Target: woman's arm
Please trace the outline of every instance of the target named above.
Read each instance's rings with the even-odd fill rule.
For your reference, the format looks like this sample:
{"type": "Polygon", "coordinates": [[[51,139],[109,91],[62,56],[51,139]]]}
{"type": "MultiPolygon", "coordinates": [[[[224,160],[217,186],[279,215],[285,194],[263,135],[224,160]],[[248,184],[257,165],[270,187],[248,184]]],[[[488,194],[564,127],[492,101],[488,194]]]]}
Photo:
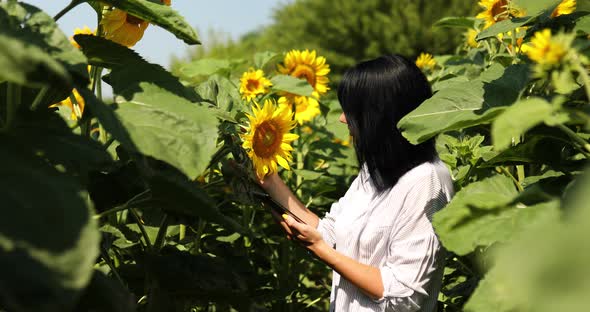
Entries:
{"type": "Polygon", "coordinates": [[[380,269],[359,262],[338,252],[326,243],[319,232],[312,227],[298,222],[288,215],[282,215],[293,234],[293,237],[299,240],[312,252],[320,259],[346,279],[352,283],[364,293],[371,298],[376,300],[383,297],[384,289],[380,269]]]}
{"type": "Polygon", "coordinates": [[[308,209],[300,201],[292,192],[289,188],[277,174],[273,173],[262,180],[260,184],[271,196],[275,200],[291,211],[294,214],[300,218],[306,223],[312,226],[313,228],[317,228],[319,221],[319,217],[308,209]]]}

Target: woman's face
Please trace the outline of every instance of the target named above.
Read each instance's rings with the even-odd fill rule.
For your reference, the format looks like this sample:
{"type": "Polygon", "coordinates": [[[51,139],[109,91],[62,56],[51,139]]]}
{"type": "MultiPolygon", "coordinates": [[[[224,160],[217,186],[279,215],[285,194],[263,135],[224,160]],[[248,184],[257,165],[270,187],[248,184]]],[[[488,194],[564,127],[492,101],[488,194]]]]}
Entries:
{"type": "Polygon", "coordinates": [[[345,124],[347,124],[347,122],[346,117],[344,113],[342,113],[339,117],[339,121],[345,124]]]}
{"type": "MultiPolygon", "coordinates": [[[[340,122],[345,124],[348,125],[345,114],[343,113],[339,116],[339,120],[340,122]]],[[[352,136],[351,130],[349,125],[348,127],[349,132],[349,136],[352,136]]]]}

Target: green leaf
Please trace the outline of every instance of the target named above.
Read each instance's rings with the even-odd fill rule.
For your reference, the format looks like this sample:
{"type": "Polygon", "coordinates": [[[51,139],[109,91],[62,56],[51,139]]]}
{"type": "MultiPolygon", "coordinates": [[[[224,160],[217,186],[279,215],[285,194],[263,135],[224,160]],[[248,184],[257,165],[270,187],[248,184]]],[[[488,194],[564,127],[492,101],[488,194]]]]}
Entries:
{"type": "Polygon", "coordinates": [[[476,37],[477,42],[478,41],[489,38],[494,37],[501,33],[505,33],[514,30],[519,27],[526,26],[534,21],[536,17],[525,16],[527,17],[521,17],[504,20],[494,24],[480,32],[476,37]]]}
{"type": "Polygon", "coordinates": [[[171,293],[179,295],[186,294],[190,294],[192,298],[198,298],[210,301],[233,302],[241,295],[246,295],[247,286],[243,278],[235,272],[236,266],[232,266],[223,259],[219,257],[212,257],[205,255],[192,255],[186,252],[174,251],[170,250],[160,255],[151,255],[146,258],[147,269],[151,272],[162,288],[171,293]]]}
{"type": "Polygon", "coordinates": [[[73,307],[84,288],[90,281],[93,271],[93,266],[98,255],[100,237],[95,223],[90,216],[92,207],[85,190],[81,188],[76,179],[59,172],[43,161],[11,145],[0,154],[0,194],[3,200],[3,216],[0,220],[0,273],[2,284],[10,287],[0,287],[3,308],[11,311],[18,310],[72,311],[73,307]]]}
{"type": "Polygon", "coordinates": [[[489,178],[469,184],[456,194],[452,201],[443,209],[434,215],[433,225],[445,248],[460,255],[465,255],[480,246],[488,246],[494,243],[506,241],[519,232],[530,222],[543,214],[553,214],[557,213],[556,205],[538,205],[527,207],[523,205],[511,206],[512,201],[518,194],[511,179],[500,174],[489,178]]]}
{"type": "Polygon", "coordinates": [[[444,17],[433,24],[433,27],[447,27],[468,28],[474,28],[475,20],[475,18],[471,17],[444,17]]]}
{"type": "Polygon", "coordinates": [[[307,96],[311,96],[313,89],[311,85],[304,79],[299,79],[295,77],[287,75],[277,75],[272,78],[271,77],[272,87],[273,90],[283,91],[298,95],[307,96]]]}
{"type": "Polygon", "coordinates": [[[71,45],[69,41],[51,17],[37,8],[28,4],[12,2],[1,2],[0,7],[0,65],[3,69],[0,74],[0,80],[4,79],[10,81],[29,86],[40,87],[44,85],[51,85],[58,88],[72,89],[72,80],[83,86],[88,83],[88,75],[86,67],[86,60],[83,54],[71,45]]]}
{"type": "Polygon", "coordinates": [[[77,35],[73,37],[80,45],[84,53],[88,58],[91,64],[112,69],[112,71],[106,76],[102,78],[112,86],[115,94],[121,95],[128,99],[132,98],[136,92],[141,92],[141,88],[138,83],[145,82],[155,84],[168,91],[192,101],[200,100],[193,90],[182,85],[178,79],[159,65],[155,64],[149,63],[132,50],[128,48],[100,37],[88,35],[77,35]]]}
{"type": "Polygon", "coordinates": [[[92,276],[92,280],[84,292],[77,305],[75,311],[118,312],[131,312],[136,311],[135,298],[121,283],[113,278],[108,277],[103,273],[95,269],[92,276]]]}
{"type": "MultiPolygon", "coordinates": [[[[213,75],[206,81],[197,86],[196,91],[203,101],[211,103],[223,110],[228,112],[235,111],[236,109],[243,109],[243,102],[237,88],[232,81],[225,77],[213,75]]],[[[232,117],[232,121],[236,121],[232,117]]]]}
{"type": "Polygon", "coordinates": [[[257,69],[262,69],[268,65],[275,60],[281,57],[283,55],[281,54],[269,51],[265,51],[263,52],[259,52],[254,55],[254,64],[257,69]]]}
{"type": "Polygon", "coordinates": [[[189,45],[200,44],[196,31],[192,28],[180,14],[170,7],[165,5],[152,2],[145,0],[103,0],[101,2],[114,6],[131,14],[132,15],[159,26],[165,29],[189,45]]]}
{"type": "Polygon", "coordinates": [[[498,150],[503,150],[507,148],[511,145],[513,139],[519,141],[519,137],[535,126],[541,123],[552,114],[553,108],[550,103],[543,99],[538,97],[532,97],[530,98],[518,101],[508,108],[493,121],[492,128],[492,136],[494,147],[498,150]]]}
{"type": "Polygon", "coordinates": [[[517,99],[519,94],[528,82],[528,67],[521,65],[511,65],[505,69],[500,65],[494,64],[484,72],[476,79],[469,82],[458,81],[447,85],[446,88],[440,90],[429,99],[424,102],[416,109],[401,119],[398,125],[404,136],[413,144],[421,143],[441,132],[465,128],[489,122],[494,118],[507,106],[511,104],[517,99]]]}
{"type": "Polygon", "coordinates": [[[116,116],[126,130],[134,146],[125,146],[131,150],[135,149],[143,154],[165,161],[179,169],[190,178],[194,179],[205,170],[215,150],[218,133],[217,128],[218,121],[209,107],[191,102],[152,84],[141,82],[138,87],[142,91],[135,94],[131,100],[118,99],[119,108],[115,112],[116,116]]]}
{"type": "Polygon", "coordinates": [[[0,72],[0,79],[18,84],[39,87],[52,83],[59,88],[71,88],[72,84],[71,78],[63,66],[39,48],[35,46],[27,45],[20,41],[0,34],[0,68],[3,68],[0,72]]]}
{"type": "Polygon", "coordinates": [[[569,70],[564,70],[562,71],[553,71],[551,74],[551,80],[555,88],[556,92],[560,94],[568,95],[581,87],[576,82],[574,78],[573,73],[569,70]]]}
{"type": "Polygon", "coordinates": [[[547,12],[548,11],[553,12],[554,8],[562,1],[560,0],[514,0],[514,5],[523,10],[529,16],[538,16],[547,12]]]}
{"type": "Polygon", "coordinates": [[[164,212],[175,215],[202,218],[205,220],[225,225],[237,231],[243,232],[241,226],[234,221],[225,217],[217,208],[215,203],[201,187],[196,182],[192,182],[184,175],[173,168],[169,168],[165,165],[155,165],[150,168],[150,174],[146,179],[150,187],[152,200],[149,202],[148,206],[161,208],[164,212]]]}
{"type": "Polygon", "coordinates": [[[142,57],[133,50],[114,42],[101,37],[85,34],[78,34],[73,36],[73,38],[80,46],[82,51],[87,57],[89,64],[112,69],[128,66],[133,66],[138,63],[148,63],[142,57]]]}
{"type": "Polygon", "coordinates": [[[105,129],[120,143],[131,150],[138,150],[132,138],[123,124],[116,114],[111,106],[108,106],[97,98],[90,90],[85,88],[79,90],[80,95],[84,98],[86,108],[90,110],[93,116],[97,118],[105,129]]]}
{"type": "Polygon", "coordinates": [[[231,65],[231,61],[224,59],[199,59],[194,61],[187,63],[180,67],[180,71],[184,79],[190,80],[200,76],[210,76],[220,71],[230,69],[231,65]]]}
{"type": "Polygon", "coordinates": [[[587,264],[590,260],[590,242],[582,238],[590,236],[590,211],[588,207],[588,191],[590,187],[590,172],[587,168],[585,173],[575,181],[571,191],[567,192],[563,203],[564,209],[569,213],[562,219],[552,214],[545,217],[508,245],[496,251],[494,255],[494,265],[479,285],[465,306],[466,311],[490,312],[527,311],[545,312],[556,311],[584,311],[587,305],[587,295],[590,291],[586,277],[590,276],[590,268],[587,264]]]}
{"type": "Polygon", "coordinates": [[[590,34],[590,14],[587,14],[578,20],[573,30],[574,33],[581,33],[590,34]]]}
{"type": "Polygon", "coordinates": [[[66,123],[56,113],[49,111],[50,112],[30,113],[22,116],[15,128],[5,136],[1,137],[4,142],[4,146],[9,146],[18,147],[28,151],[32,154],[36,155],[54,166],[60,166],[65,170],[73,174],[82,172],[84,173],[91,168],[98,168],[113,161],[111,157],[99,143],[91,139],[73,133],[66,123]]]}
{"type": "Polygon", "coordinates": [[[293,169],[297,176],[299,176],[305,180],[315,180],[319,178],[324,173],[315,171],[302,169],[293,169]]]}
{"type": "Polygon", "coordinates": [[[566,168],[573,165],[572,161],[567,159],[567,150],[573,150],[573,143],[570,138],[561,132],[555,129],[549,128],[545,126],[539,126],[529,131],[525,139],[525,141],[500,153],[492,158],[487,160],[486,163],[481,165],[483,167],[489,167],[496,166],[500,164],[521,164],[525,163],[540,164],[546,164],[553,168],[566,168]]]}

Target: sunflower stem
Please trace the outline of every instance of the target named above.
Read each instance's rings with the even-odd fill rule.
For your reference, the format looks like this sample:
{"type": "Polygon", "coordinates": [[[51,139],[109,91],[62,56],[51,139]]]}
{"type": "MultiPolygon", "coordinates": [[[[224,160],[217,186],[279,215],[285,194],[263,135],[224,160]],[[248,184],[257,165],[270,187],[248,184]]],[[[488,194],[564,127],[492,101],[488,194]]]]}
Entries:
{"type": "Polygon", "coordinates": [[[582,151],[587,158],[588,156],[588,152],[590,152],[590,146],[589,142],[588,142],[579,136],[572,130],[568,127],[562,124],[558,124],[557,127],[566,133],[568,136],[582,147],[582,151]]]}
{"type": "Polygon", "coordinates": [[[17,109],[21,102],[21,86],[13,83],[8,82],[7,85],[6,100],[7,98],[6,113],[5,120],[0,132],[6,132],[11,128],[14,121],[17,109]]]}
{"type": "Polygon", "coordinates": [[[54,21],[58,21],[60,18],[71,10],[78,5],[84,2],[86,2],[82,0],[72,0],[70,4],[67,5],[67,6],[54,16],[54,21]]]}
{"type": "Polygon", "coordinates": [[[587,98],[590,99],[590,77],[586,69],[580,60],[579,56],[576,52],[574,55],[575,55],[574,59],[575,69],[578,71],[581,78],[583,82],[585,89],[587,98]]]}
{"type": "MultiPolygon", "coordinates": [[[[297,170],[299,170],[303,169],[304,165],[303,145],[303,141],[297,140],[297,161],[296,166],[297,170]]],[[[299,198],[302,198],[302,192],[301,187],[300,187],[303,181],[302,177],[298,174],[296,174],[296,189],[297,187],[296,193],[299,198]]],[[[300,127],[296,127],[296,132],[298,135],[300,139],[301,137],[301,132],[300,127]]]]}
{"type": "Polygon", "coordinates": [[[31,110],[35,111],[40,104],[41,104],[42,100],[45,96],[49,90],[49,87],[45,86],[39,91],[39,92],[36,96],[31,106],[31,110]]]}
{"type": "Polygon", "coordinates": [[[146,250],[150,250],[152,249],[152,245],[148,235],[147,232],[144,227],[140,216],[135,208],[130,208],[129,210],[134,218],[141,232],[145,242],[146,248],[146,250]]]}
{"type": "Polygon", "coordinates": [[[500,170],[507,176],[511,179],[517,188],[519,192],[523,192],[523,188],[519,181],[515,178],[513,174],[505,167],[504,166],[500,166],[500,170]]]}

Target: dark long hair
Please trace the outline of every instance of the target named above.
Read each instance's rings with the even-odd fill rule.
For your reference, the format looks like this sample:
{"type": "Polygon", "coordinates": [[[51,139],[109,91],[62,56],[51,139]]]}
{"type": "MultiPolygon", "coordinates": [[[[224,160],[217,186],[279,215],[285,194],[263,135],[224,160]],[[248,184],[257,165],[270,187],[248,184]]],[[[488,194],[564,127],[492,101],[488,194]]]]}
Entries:
{"type": "Polygon", "coordinates": [[[436,156],[433,139],[417,145],[413,145],[406,140],[396,126],[400,119],[416,108],[425,100],[432,96],[431,88],[426,78],[419,68],[411,61],[401,55],[386,55],[378,58],[360,63],[346,71],[338,88],[338,98],[346,118],[353,139],[356,155],[360,165],[366,165],[370,176],[371,181],[379,193],[394,186],[402,175],[419,164],[433,160],[436,156]]]}

